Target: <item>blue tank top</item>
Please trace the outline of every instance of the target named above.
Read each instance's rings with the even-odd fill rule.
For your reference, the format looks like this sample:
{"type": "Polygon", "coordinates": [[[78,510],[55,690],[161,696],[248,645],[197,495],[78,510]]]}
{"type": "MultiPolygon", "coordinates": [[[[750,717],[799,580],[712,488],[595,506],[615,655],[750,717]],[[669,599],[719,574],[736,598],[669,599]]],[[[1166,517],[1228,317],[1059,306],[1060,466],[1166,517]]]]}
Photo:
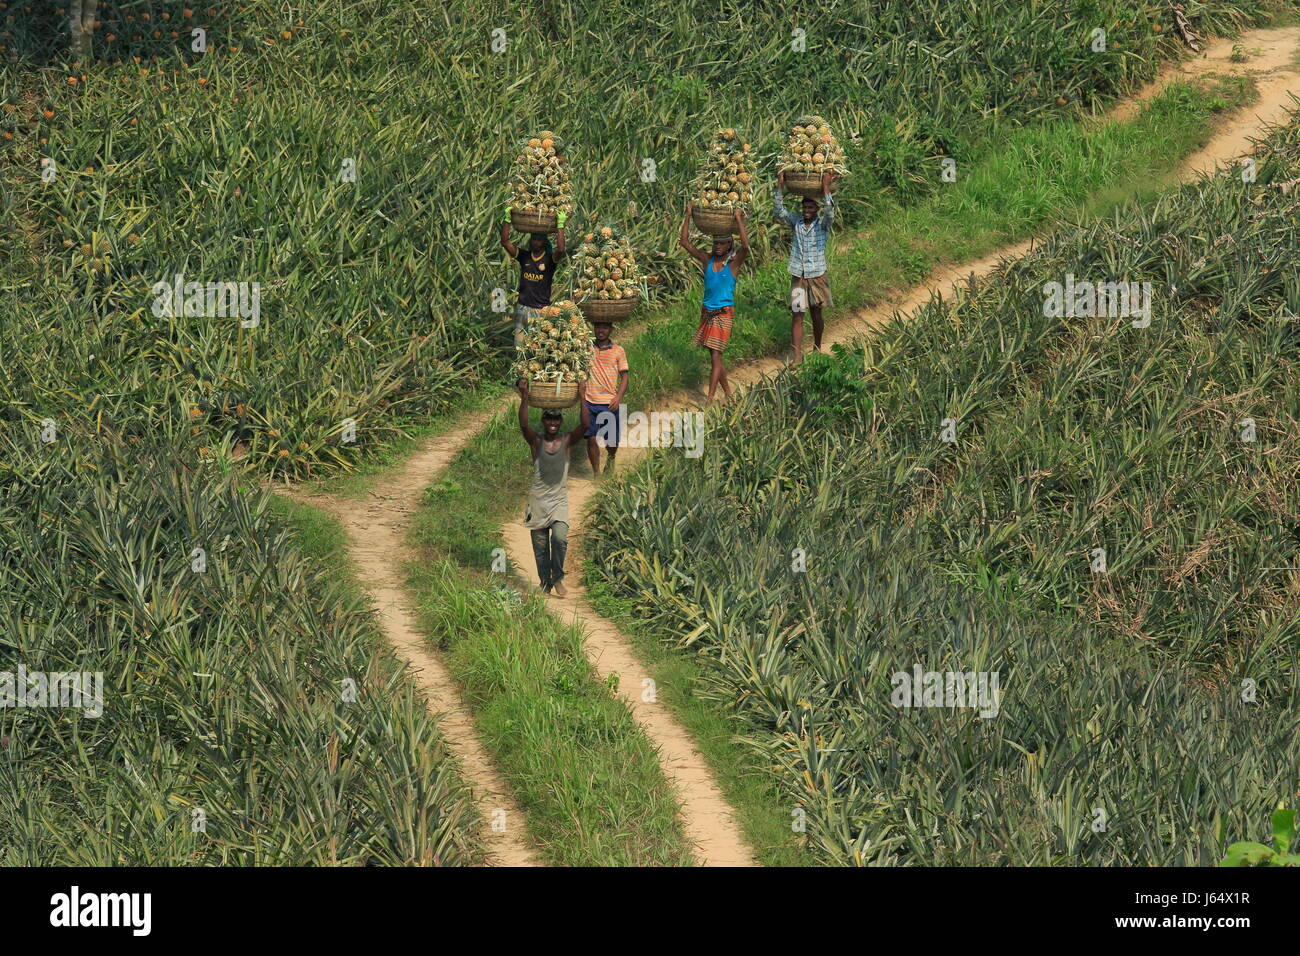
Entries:
{"type": "Polygon", "coordinates": [[[712,310],[734,305],[734,293],[736,280],[729,265],[725,264],[720,271],[714,271],[714,256],[710,257],[704,268],[704,289],[703,304],[705,308],[712,310]]]}

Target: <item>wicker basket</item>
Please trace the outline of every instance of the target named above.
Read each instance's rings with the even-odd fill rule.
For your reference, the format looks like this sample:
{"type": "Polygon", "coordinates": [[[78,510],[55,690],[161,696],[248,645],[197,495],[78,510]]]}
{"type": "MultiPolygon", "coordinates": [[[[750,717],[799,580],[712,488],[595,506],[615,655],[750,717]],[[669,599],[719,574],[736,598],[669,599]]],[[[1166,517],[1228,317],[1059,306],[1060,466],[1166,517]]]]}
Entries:
{"type": "Polygon", "coordinates": [[[536,233],[551,234],[557,231],[558,225],[558,216],[554,213],[544,212],[529,208],[511,209],[511,226],[516,231],[524,233],[536,233]]]}
{"type": "Polygon", "coordinates": [[[735,209],[731,206],[724,207],[712,207],[694,208],[692,212],[693,223],[699,231],[713,237],[730,237],[736,233],[735,209]]]}
{"type": "Polygon", "coordinates": [[[583,316],[590,322],[615,322],[628,318],[636,306],[638,299],[634,297],[614,300],[598,299],[586,299],[578,304],[583,316]]]}
{"type": "Polygon", "coordinates": [[[577,403],[578,396],[578,384],[573,382],[560,382],[557,393],[556,383],[545,381],[528,381],[528,404],[532,407],[547,409],[561,409],[570,407],[577,403]]]}
{"type": "Polygon", "coordinates": [[[800,196],[818,198],[822,195],[821,181],[822,177],[820,173],[808,172],[786,172],[784,179],[785,189],[800,196]]]}

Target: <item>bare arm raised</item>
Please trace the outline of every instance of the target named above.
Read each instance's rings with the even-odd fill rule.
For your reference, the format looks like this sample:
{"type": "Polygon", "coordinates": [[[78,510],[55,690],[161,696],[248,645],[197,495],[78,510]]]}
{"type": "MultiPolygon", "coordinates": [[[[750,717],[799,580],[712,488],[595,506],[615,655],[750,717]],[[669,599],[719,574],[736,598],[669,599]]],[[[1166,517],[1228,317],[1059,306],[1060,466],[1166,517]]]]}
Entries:
{"type": "Polygon", "coordinates": [[[679,244],[695,259],[702,265],[706,265],[708,261],[708,256],[690,241],[690,226],[693,209],[693,202],[688,202],[686,208],[679,235],[679,244]]]}
{"type": "Polygon", "coordinates": [[[526,381],[522,378],[517,381],[516,386],[520,396],[520,402],[518,416],[521,434],[531,449],[535,449],[538,436],[529,424],[527,399],[528,395],[528,386],[526,381]]]}

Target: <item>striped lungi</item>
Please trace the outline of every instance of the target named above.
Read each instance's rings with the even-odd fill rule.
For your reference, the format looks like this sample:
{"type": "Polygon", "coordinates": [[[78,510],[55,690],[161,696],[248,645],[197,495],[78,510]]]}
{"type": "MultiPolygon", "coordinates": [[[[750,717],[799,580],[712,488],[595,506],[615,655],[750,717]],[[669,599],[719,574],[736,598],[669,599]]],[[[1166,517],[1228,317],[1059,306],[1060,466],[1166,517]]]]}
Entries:
{"type": "Polygon", "coordinates": [[[701,319],[693,343],[711,350],[722,351],[729,341],[734,313],[734,306],[727,306],[712,311],[706,307],[701,307],[701,319]]]}

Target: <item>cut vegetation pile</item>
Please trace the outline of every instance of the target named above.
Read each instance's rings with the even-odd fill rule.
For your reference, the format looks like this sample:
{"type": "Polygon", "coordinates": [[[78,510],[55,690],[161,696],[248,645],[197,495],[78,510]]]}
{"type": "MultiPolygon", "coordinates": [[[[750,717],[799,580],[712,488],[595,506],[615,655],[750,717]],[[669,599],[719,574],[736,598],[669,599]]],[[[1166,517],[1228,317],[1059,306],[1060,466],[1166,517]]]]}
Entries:
{"type": "Polygon", "coordinates": [[[1209,864],[1297,791],[1297,632],[1300,627],[1300,339],[1294,250],[1300,246],[1300,129],[1293,125],[1270,138],[1251,184],[1235,169],[1109,220],[1059,232],[1034,253],[954,301],[935,302],[854,350],[841,350],[750,394],[712,418],[702,460],[666,453],[605,497],[589,523],[588,546],[603,581],[671,641],[702,655],[709,694],[735,714],[760,764],[772,772],[791,809],[807,811],[806,845],[817,860],[855,864],[1209,864]],[[950,706],[897,708],[894,674],[997,672],[996,717],[950,706]],[[1068,279],[1151,283],[1151,323],[1144,328],[1139,295],[1131,315],[1049,316],[1050,283],[1068,279]]]}

